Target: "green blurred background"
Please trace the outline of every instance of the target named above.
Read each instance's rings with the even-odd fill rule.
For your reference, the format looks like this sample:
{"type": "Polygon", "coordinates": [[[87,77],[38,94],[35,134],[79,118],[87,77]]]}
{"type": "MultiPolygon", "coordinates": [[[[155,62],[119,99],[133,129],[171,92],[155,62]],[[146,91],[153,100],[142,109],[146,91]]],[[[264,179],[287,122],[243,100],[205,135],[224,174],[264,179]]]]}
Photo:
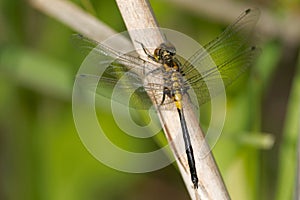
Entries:
{"type": "MultiPolygon", "coordinates": [[[[74,48],[70,39],[73,31],[62,23],[33,8],[29,2],[24,0],[0,0],[0,156],[0,199],[7,200],[66,200],[161,199],[189,199],[187,192],[175,165],[171,165],[159,171],[142,174],[128,174],[111,169],[97,161],[85,148],[78,137],[72,117],[71,99],[73,82],[84,56],[74,48]]],[[[262,34],[260,43],[262,54],[250,71],[228,89],[227,116],[223,133],[213,152],[232,199],[291,199],[295,194],[297,137],[299,133],[300,91],[300,76],[299,37],[291,37],[285,33],[284,29],[262,34]]],[[[198,12],[171,0],[151,0],[151,4],[160,26],[179,31],[189,35],[203,44],[215,38],[228,24],[216,17],[198,12]]],[[[258,1],[227,1],[233,5],[254,5],[262,8],[278,23],[273,26],[278,28],[283,19],[291,20],[291,24],[300,20],[300,2],[296,0],[258,1]]],[[[76,4],[97,17],[118,32],[126,30],[115,1],[99,1],[77,0],[76,4]]],[[[116,142],[123,146],[135,146],[139,149],[151,149],[157,146],[155,140],[150,140],[146,143],[141,143],[137,140],[126,140],[115,138],[116,142]]],[[[204,116],[201,120],[204,129],[208,124],[209,118],[204,116]]],[[[109,127],[114,123],[110,120],[105,120],[109,127]]],[[[109,119],[109,112],[102,114],[109,119]]],[[[195,4],[206,3],[195,0],[195,4]]],[[[244,10],[235,13],[236,17],[244,10]]]]}

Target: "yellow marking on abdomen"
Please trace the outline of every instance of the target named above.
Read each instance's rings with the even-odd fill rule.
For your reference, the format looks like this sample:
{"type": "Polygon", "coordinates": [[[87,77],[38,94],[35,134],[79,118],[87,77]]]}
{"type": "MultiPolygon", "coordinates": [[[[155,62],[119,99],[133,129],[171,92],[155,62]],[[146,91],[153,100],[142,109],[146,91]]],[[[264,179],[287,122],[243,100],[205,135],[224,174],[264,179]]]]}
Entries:
{"type": "Polygon", "coordinates": [[[178,109],[182,109],[182,105],[181,101],[182,99],[182,95],[181,94],[177,92],[174,96],[174,98],[175,104],[178,109]]]}

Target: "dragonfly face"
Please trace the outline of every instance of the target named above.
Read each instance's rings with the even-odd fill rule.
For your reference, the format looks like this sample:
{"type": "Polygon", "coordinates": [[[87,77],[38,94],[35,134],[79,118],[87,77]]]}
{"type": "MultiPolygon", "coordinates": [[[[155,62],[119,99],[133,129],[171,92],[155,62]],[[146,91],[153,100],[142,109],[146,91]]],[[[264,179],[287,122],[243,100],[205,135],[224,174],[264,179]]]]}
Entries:
{"type": "Polygon", "coordinates": [[[161,43],[159,47],[155,49],[154,53],[154,57],[156,60],[158,62],[162,64],[166,64],[171,67],[173,66],[173,63],[174,57],[176,54],[176,50],[174,46],[172,44],[168,43],[161,43]]]}

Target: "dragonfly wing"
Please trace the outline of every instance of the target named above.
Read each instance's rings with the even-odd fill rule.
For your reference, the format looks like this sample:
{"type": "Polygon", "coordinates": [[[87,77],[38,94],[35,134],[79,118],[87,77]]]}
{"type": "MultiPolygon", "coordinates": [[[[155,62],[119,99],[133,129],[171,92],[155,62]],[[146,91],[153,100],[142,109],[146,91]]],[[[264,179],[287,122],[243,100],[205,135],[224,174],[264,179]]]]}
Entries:
{"type": "Polygon", "coordinates": [[[132,77],[124,75],[122,79],[120,80],[112,78],[104,77],[105,76],[100,77],[96,75],[88,74],[80,74],[75,78],[83,80],[85,85],[83,89],[96,93],[96,98],[100,97],[104,97],[108,100],[111,100],[132,108],[140,110],[147,110],[153,105],[145,89],[142,85],[132,81],[132,77]]]}
{"type": "Polygon", "coordinates": [[[254,28],[258,20],[261,12],[257,9],[248,9],[240,15],[236,21],[232,24],[227,27],[223,33],[212,41],[205,45],[204,47],[209,54],[214,60],[218,60],[223,61],[220,57],[233,57],[237,51],[238,51],[242,48],[245,48],[250,45],[251,47],[251,37],[253,36],[254,28]]]}
{"type": "Polygon", "coordinates": [[[254,47],[250,47],[242,51],[237,54],[230,60],[218,66],[213,67],[205,73],[196,75],[190,78],[191,80],[187,82],[192,88],[197,96],[198,104],[201,105],[207,102],[212,98],[216,96],[221,92],[224,91],[224,86],[228,86],[242,74],[252,63],[259,53],[261,49],[254,47]]]}
{"type": "MultiPolygon", "coordinates": [[[[92,84],[96,79],[98,84],[97,89],[97,94],[106,98],[111,99],[120,103],[128,106],[128,95],[130,95],[130,102],[129,106],[136,109],[148,109],[152,104],[150,99],[145,89],[151,89],[156,93],[164,86],[149,87],[144,87],[143,83],[145,78],[145,72],[153,71],[157,66],[138,57],[138,55],[133,52],[129,54],[125,54],[103,44],[87,38],[81,35],[77,34],[73,36],[73,41],[75,41],[79,47],[87,52],[90,52],[89,57],[91,65],[96,65],[100,68],[106,68],[102,73],[98,72],[97,67],[94,71],[78,75],[77,78],[86,79],[90,79],[92,84]]],[[[92,86],[90,90],[94,90],[92,86]]],[[[155,75],[155,72],[150,74],[155,75]]]]}
{"type": "Polygon", "coordinates": [[[205,45],[204,49],[200,49],[183,64],[182,70],[188,83],[195,91],[200,105],[209,101],[212,97],[217,95],[220,91],[217,85],[222,81],[226,87],[235,80],[249,67],[259,52],[258,48],[251,46],[251,37],[253,33],[255,25],[259,17],[259,9],[248,9],[241,15],[239,17],[236,22],[226,28],[224,32],[220,34],[217,38],[205,45]]]}
{"type": "MultiPolygon", "coordinates": [[[[82,82],[86,83],[84,89],[93,92],[96,90],[96,94],[107,99],[112,99],[112,100],[135,109],[143,110],[147,110],[153,105],[148,95],[147,91],[151,91],[157,103],[161,102],[164,84],[153,83],[149,83],[145,85],[143,76],[141,77],[132,71],[121,65],[118,61],[118,59],[111,63],[101,75],[93,74],[81,74],[77,75],[77,79],[81,79],[81,83],[82,82]]],[[[154,72],[150,74],[155,78],[159,77],[157,73],[154,72]]]]}
{"type": "Polygon", "coordinates": [[[126,68],[128,68],[126,70],[134,69],[137,73],[142,75],[146,71],[151,71],[156,68],[158,67],[153,65],[154,64],[140,58],[135,51],[134,51],[127,53],[123,53],[112,48],[106,45],[85,37],[79,34],[75,34],[72,36],[72,40],[75,41],[76,45],[77,46],[84,52],[88,53],[92,52],[95,56],[93,57],[99,57],[99,62],[103,62],[103,60],[112,60],[120,65],[122,65],[126,68]],[[100,57],[98,56],[101,55],[100,57]],[[106,57],[107,59],[104,58],[106,57]]]}

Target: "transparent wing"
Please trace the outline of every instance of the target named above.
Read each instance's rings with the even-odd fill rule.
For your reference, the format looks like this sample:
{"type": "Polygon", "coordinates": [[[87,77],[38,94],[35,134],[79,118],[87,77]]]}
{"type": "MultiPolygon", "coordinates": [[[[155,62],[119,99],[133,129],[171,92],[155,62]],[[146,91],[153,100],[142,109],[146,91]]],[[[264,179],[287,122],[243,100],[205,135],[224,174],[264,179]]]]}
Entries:
{"type": "Polygon", "coordinates": [[[172,108],[171,104],[175,102],[167,96],[162,106],[161,104],[164,88],[164,84],[151,83],[145,86],[142,82],[138,76],[133,76],[129,73],[125,73],[121,79],[109,78],[104,76],[100,77],[96,75],[86,74],[81,74],[77,76],[77,79],[88,79],[83,82],[87,83],[90,79],[91,83],[91,86],[84,87],[92,92],[96,91],[94,88],[95,80],[97,83],[96,94],[100,96],[117,102],[135,109],[144,110],[148,110],[153,104],[148,95],[147,91],[152,93],[152,97],[153,96],[157,105],[159,105],[160,109],[164,109],[168,110],[172,108]]]}
{"type": "Polygon", "coordinates": [[[224,32],[215,39],[204,46],[204,48],[198,51],[183,64],[182,71],[186,79],[186,84],[191,86],[196,94],[200,105],[209,101],[212,97],[217,95],[219,91],[219,88],[213,86],[220,83],[221,79],[226,87],[239,77],[251,64],[259,52],[259,49],[251,45],[251,37],[253,33],[255,25],[259,17],[259,9],[248,9],[237,18],[236,22],[227,27],[224,32]]]}
{"type": "MultiPolygon", "coordinates": [[[[125,54],[116,50],[113,49],[103,44],[85,37],[79,34],[73,34],[72,39],[81,50],[86,53],[93,51],[93,53],[100,55],[109,57],[114,60],[116,64],[120,66],[124,66],[125,67],[127,71],[131,69],[137,70],[136,71],[136,73],[141,73],[142,75],[145,70],[149,71],[153,70],[153,63],[150,63],[138,57],[138,56],[135,51],[134,51],[129,54],[125,54]]],[[[99,60],[99,62],[104,62],[101,60],[99,60]]]]}

